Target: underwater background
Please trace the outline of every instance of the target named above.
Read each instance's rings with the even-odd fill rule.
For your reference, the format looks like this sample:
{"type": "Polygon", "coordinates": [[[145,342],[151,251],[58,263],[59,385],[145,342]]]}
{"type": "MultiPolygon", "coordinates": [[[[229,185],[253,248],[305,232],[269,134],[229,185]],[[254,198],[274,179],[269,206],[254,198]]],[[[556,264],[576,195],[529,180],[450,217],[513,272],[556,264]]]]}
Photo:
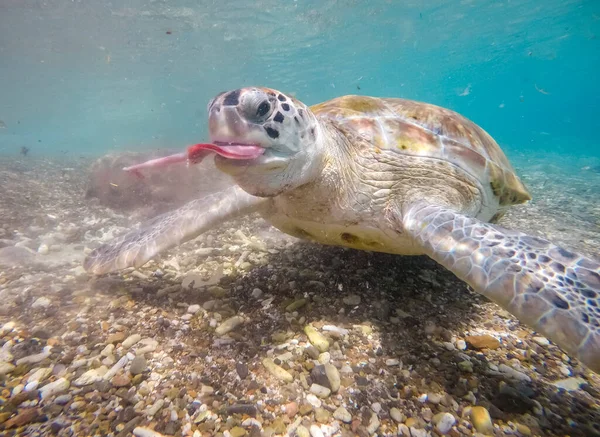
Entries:
{"type": "Polygon", "coordinates": [[[511,156],[523,151],[564,153],[568,155],[599,156],[598,130],[600,86],[600,2],[594,0],[496,1],[403,1],[311,0],[131,1],[1,0],[0,11],[0,154],[16,154],[24,145],[37,155],[78,154],[97,156],[114,150],[146,150],[150,148],[179,148],[207,139],[206,106],[210,98],[222,91],[249,85],[266,86],[293,93],[308,105],[346,94],[399,97],[424,101],[451,108],[482,125],[511,156]]]}

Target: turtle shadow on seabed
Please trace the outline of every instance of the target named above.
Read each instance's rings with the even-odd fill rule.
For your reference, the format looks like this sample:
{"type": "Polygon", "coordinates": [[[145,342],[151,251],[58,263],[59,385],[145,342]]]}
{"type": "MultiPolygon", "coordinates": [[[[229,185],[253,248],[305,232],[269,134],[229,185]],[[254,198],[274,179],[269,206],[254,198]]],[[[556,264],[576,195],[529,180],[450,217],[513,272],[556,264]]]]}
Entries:
{"type": "MultiPolygon", "coordinates": [[[[240,314],[246,319],[242,329],[220,338],[204,323],[192,328],[176,341],[182,368],[204,358],[219,363],[218,371],[204,367],[204,376],[213,386],[222,384],[239,399],[247,399],[252,380],[228,381],[227,375],[235,372],[236,362],[246,362],[255,371],[268,350],[275,350],[274,356],[284,354],[290,338],[308,343],[302,327],[310,323],[315,326],[332,325],[349,330],[350,334],[339,337],[328,330],[333,345],[330,351],[333,361],[349,365],[353,373],[341,374],[356,410],[370,411],[369,406],[378,402],[383,406],[382,418],[394,407],[420,421],[440,403],[442,409],[463,411],[470,404],[484,405],[495,420],[519,422],[544,435],[594,435],[599,433],[600,413],[592,406],[600,401],[598,377],[583,389],[571,393],[559,389],[550,382],[566,378],[560,371],[562,353],[553,345],[542,347],[533,341],[531,331],[486,299],[468,290],[464,283],[426,257],[407,257],[358,251],[297,241],[269,257],[267,264],[236,275],[222,277],[217,284],[185,289],[164,279],[125,280],[119,275],[98,278],[94,289],[104,289],[108,298],[116,290],[129,296],[139,305],[156,308],[153,325],[158,327],[154,335],[163,339],[176,338],[179,327],[169,323],[190,304],[198,304],[225,317],[240,314]],[[462,349],[461,342],[467,332],[490,342],[490,335],[502,339],[499,349],[462,349]],[[256,288],[266,293],[258,299],[252,296],[256,288]],[[511,373],[508,367],[522,370],[511,373]]],[[[302,402],[302,396],[285,386],[280,394],[284,401],[302,402]]],[[[572,371],[577,376],[590,375],[588,371],[576,364],[572,371]]],[[[319,381],[312,371],[308,384],[319,381]]]]}

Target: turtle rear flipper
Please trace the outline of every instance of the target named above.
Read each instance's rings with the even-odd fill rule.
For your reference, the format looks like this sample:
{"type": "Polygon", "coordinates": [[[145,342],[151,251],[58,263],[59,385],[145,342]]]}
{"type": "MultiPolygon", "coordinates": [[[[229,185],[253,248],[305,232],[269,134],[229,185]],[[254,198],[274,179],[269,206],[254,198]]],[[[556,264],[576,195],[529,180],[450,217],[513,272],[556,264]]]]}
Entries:
{"type": "Polygon", "coordinates": [[[237,186],[233,186],[225,191],[213,194],[190,202],[178,209],[161,215],[144,224],[138,229],[129,232],[92,251],[84,261],[84,269],[95,274],[102,274],[132,266],[138,267],[144,264],[158,253],[194,238],[211,228],[233,218],[255,211],[264,203],[265,199],[250,195],[237,186]]]}
{"type": "Polygon", "coordinates": [[[477,291],[503,307],[525,323],[555,342],[596,372],[600,371],[600,264],[587,257],[573,253],[555,245],[546,240],[485,223],[443,207],[420,204],[403,210],[403,227],[423,248],[426,254],[473,287],[477,291]]]}

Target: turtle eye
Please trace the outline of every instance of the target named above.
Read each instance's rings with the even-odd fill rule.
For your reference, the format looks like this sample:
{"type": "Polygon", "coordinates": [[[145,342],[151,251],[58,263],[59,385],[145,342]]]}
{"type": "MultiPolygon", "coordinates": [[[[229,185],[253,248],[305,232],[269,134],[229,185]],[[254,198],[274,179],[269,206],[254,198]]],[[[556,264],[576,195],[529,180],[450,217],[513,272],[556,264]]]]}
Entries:
{"type": "Polygon", "coordinates": [[[268,95],[260,90],[255,90],[257,91],[246,93],[243,95],[240,109],[245,117],[251,122],[256,123],[261,123],[267,120],[273,111],[273,105],[270,101],[268,95]]]}
{"type": "Polygon", "coordinates": [[[259,104],[259,105],[257,109],[256,114],[258,118],[262,118],[267,114],[270,112],[271,106],[269,102],[268,101],[264,101],[259,104]]]}

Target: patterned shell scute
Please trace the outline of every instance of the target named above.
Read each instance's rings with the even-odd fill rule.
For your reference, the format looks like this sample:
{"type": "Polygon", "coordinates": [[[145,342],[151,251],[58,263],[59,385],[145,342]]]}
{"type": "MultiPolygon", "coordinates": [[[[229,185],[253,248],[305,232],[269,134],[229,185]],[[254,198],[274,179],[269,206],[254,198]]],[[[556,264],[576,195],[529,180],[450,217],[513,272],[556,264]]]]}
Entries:
{"type": "Polygon", "coordinates": [[[531,199],[527,190],[519,179],[504,153],[490,135],[474,123],[454,111],[433,105],[409,100],[393,98],[380,98],[350,95],[337,98],[312,106],[311,109],[317,116],[332,119],[348,134],[358,136],[374,147],[374,153],[379,153],[383,150],[391,150],[410,155],[436,158],[445,160],[463,169],[484,184],[488,184],[501,206],[522,203],[531,199]]]}

